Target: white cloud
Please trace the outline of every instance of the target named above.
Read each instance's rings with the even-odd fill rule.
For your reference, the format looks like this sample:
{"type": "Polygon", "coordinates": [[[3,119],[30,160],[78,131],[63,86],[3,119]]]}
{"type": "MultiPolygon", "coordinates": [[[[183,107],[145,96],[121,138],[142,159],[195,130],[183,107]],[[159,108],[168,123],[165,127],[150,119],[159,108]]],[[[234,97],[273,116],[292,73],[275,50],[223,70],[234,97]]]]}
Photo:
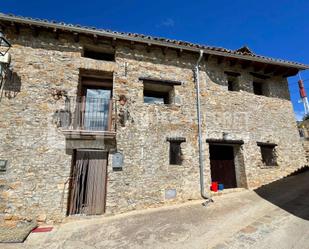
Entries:
{"type": "Polygon", "coordinates": [[[160,24],[158,25],[155,26],[157,27],[174,27],[175,25],[175,21],[171,18],[167,18],[163,20],[162,20],[160,24]]]}
{"type": "Polygon", "coordinates": [[[304,111],[294,111],[295,117],[297,121],[301,121],[303,119],[304,115],[304,111]]]}

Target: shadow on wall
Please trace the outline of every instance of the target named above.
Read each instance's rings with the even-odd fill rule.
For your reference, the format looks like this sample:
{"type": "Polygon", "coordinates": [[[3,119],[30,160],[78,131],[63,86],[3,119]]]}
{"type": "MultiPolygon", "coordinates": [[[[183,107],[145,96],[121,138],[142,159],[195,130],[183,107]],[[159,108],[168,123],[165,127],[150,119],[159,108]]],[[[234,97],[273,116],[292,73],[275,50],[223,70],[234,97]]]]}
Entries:
{"type": "Polygon", "coordinates": [[[21,79],[19,75],[15,72],[9,71],[6,79],[4,79],[3,86],[1,91],[0,100],[0,102],[3,97],[3,96],[9,99],[15,98],[21,90],[21,79]]]}
{"type": "Polygon", "coordinates": [[[281,179],[277,181],[263,186],[255,190],[256,193],[263,198],[282,209],[302,219],[309,220],[309,183],[309,167],[307,166],[285,178],[281,179]]]}
{"type": "Polygon", "coordinates": [[[209,77],[212,82],[222,86],[227,86],[227,81],[223,74],[219,71],[217,70],[213,70],[207,69],[206,72],[207,76],[209,77]]]}

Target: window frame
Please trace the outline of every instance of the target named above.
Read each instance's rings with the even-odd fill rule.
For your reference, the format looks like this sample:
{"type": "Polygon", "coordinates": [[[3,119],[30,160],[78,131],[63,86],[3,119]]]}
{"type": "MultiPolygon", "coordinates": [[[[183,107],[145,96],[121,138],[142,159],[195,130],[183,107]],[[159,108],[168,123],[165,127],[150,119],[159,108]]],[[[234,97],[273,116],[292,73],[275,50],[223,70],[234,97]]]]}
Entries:
{"type": "Polygon", "coordinates": [[[102,61],[111,62],[115,62],[115,51],[109,51],[102,49],[98,48],[84,47],[82,51],[82,57],[95,60],[102,61]]]}
{"type": "Polygon", "coordinates": [[[182,157],[181,142],[177,141],[170,141],[169,158],[169,164],[172,165],[182,165],[182,161],[183,161],[182,157]]]}
{"type": "Polygon", "coordinates": [[[239,78],[241,74],[237,72],[225,71],[224,72],[225,76],[226,75],[228,91],[240,91],[240,89],[239,78]]]}
{"type": "Polygon", "coordinates": [[[265,96],[263,87],[263,83],[257,81],[253,81],[252,83],[253,89],[253,93],[256,95],[261,96],[265,96]],[[258,89],[257,87],[258,85],[258,89]]]}
{"type": "Polygon", "coordinates": [[[173,138],[167,138],[167,140],[169,143],[169,165],[182,165],[184,159],[183,156],[181,144],[184,142],[186,142],[186,139],[182,137],[175,137],[173,138]],[[173,146],[175,146],[176,146],[176,150],[175,152],[175,147],[173,150],[173,146]],[[172,154],[175,153],[177,154],[172,154]]]}
{"type": "Polygon", "coordinates": [[[237,87],[238,82],[237,84],[236,80],[228,79],[228,91],[235,91],[233,92],[240,91],[237,89],[238,85],[237,87]]]}
{"type": "Polygon", "coordinates": [[[167,105],[171,104],[170,97],[170,93],[168,92],[164,92],[149,90],[145,90],[144,88],[143,93],[143,100],[145,104],[162,104],[167,105]],[[163,103],[149,103],[145,102],[145,97],[151,97],[161,99],[161,98],[163,99],[163,103]],[[147,95],[144,94],[147,93],[147,95]]]}
{"type": "Polygon", "coordinates": [[[143,100],[144,104],[148,104],[153,105],[151,104],[165,105],[169,105],[174,104],[175,94],[175,89],[174,85],[166,84],[159,82],[154,83],[152,82],[144,82],[143,85],[143,100]],[[148,97],[160,98],[163,99],[163,103],[162,103],[148,102],[150,103],[145,102],[145,97],[148,97]]]}
{"type": "Polygon", "coordinates": [[[258,141],[257,145],[260,147],[261,159],[263,166],[268,167],[274,167],[278,166],[277,158],[278,158],[276,151],[276,144],[260,143],[258,141]]]}

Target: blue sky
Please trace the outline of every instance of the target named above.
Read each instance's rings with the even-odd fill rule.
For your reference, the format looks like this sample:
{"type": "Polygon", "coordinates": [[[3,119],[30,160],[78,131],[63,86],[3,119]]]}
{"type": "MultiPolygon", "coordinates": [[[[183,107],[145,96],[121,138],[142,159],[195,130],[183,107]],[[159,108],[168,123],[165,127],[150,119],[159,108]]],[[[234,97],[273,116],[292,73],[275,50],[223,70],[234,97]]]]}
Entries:
{"type": "MultiPolygon", "coordinates": [[[[235,49],[245,45],[249,46],[255,53],[272,57],[295,61],[309,64],[309,48],[308,44],[309,34],[309,1],[303,0],[261,0],[257,1],[249,0],[223,0],[185,1],[181,0],[175,1],[158,0],[154,1],[120,0],[100,1],[94,0],[90,1],[48,0],[40,1],[29,0],[25,1],[17,0],[2,0],[0,12],[32,17],[42,18],[115,30],[140,33],[158,36],[235,49]]],[[[299,118],[304,110],[302,104],[298,103],[299,97],[296,77],[288,79],[295,112],[299,118]]],[[[309,93],[309,72],[302,72],[303,79],[308,79],[305,83],[305,87],[309,93]]]]}

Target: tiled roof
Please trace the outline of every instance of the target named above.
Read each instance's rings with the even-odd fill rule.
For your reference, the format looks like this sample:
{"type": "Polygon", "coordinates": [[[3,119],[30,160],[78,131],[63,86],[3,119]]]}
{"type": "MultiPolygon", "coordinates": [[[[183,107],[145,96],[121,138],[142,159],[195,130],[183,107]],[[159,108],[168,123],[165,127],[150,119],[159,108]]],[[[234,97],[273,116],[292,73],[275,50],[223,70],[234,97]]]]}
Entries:
{"type": "Polygon", "coordinates": [[[300,70],[309,69],[309,66],[304,64],[284,60],[280,59],[276,59],[255,54],[246,46],[236,50],[232,50],[224,48],[197,44],[189,42],[176,40],[133,33],[119,32],[104,29],[100,29],[93,27],[89,27],[76,24],[76,25],[53,21],[51,20],[23,17],[10,14],[4,14],[0,13],[0,21],[6,21],[37,26],[49,28],[60,29],[79,33],[92,34],[100,36],[111,37],[118,39],[140,42],[149,44],[188,50],[198,52],[202,50],[206,53],[221,56],[265,63],[288,67],[294,68],[300,70]]]}

